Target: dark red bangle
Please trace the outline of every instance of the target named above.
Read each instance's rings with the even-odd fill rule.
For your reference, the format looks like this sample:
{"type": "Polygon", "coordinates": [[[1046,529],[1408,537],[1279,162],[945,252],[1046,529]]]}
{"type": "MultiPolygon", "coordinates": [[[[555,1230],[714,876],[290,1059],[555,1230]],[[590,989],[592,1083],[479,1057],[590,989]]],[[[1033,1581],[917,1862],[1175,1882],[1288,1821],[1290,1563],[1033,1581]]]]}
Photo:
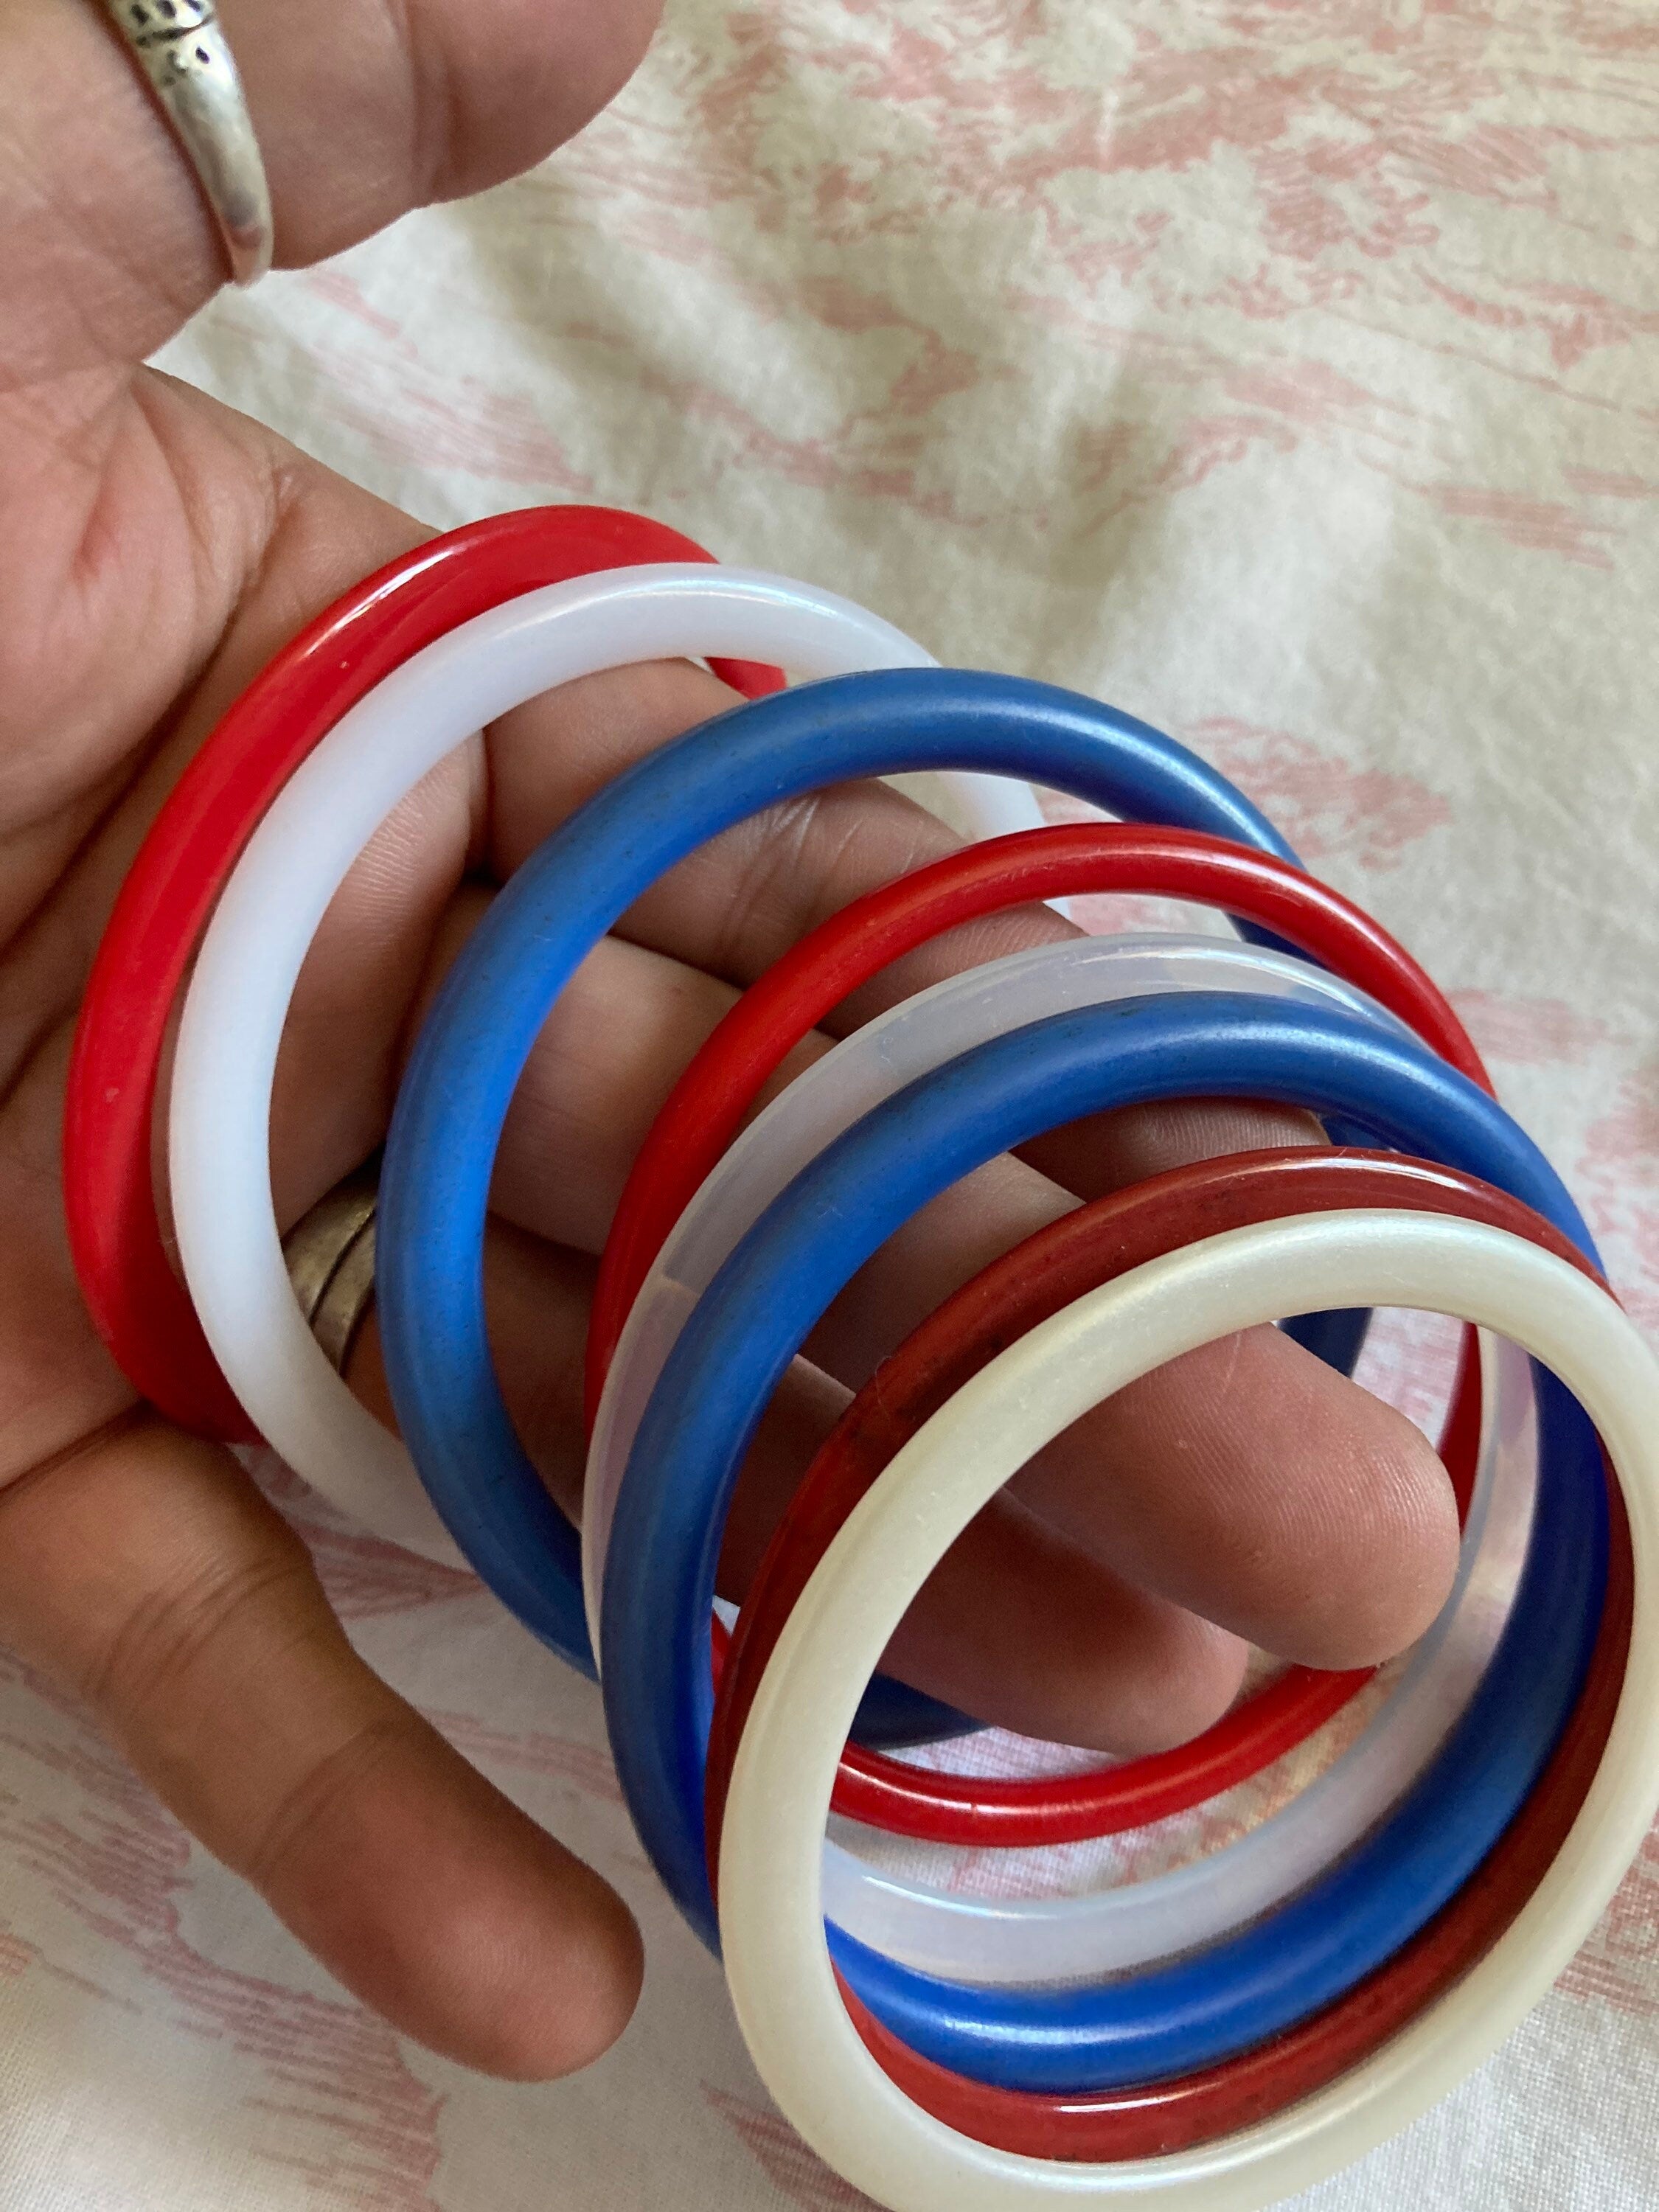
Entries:
{"type": "Polygon", "coordinates": [[[1489,1091],[1492,1085],[1468,1034],[1431,980],[1400,945],[1358,908],[1296,868],[1262,854],[1194,832],[1115,823],[1083,823],[1027,831],[968,848],[854,902],[801,940],[744,994],[690,1062],[653,1123],[632,1168],[602,1255],[587,1340],[586,1397],[590,1431],[627,1315],[670,1229],[743,1123],[750,1108],[785,1057],[831,1009],[895,959],[966,921],[1053,896],[1106,891],[1152,894],[1218,907],[1289,939],[1387,1006],[1460,1071],[1489,1091]]]}
{"type": "MultiPolygon", "coordinates": [[[[823,1550],[896,1454],[931,1415],[1010,1342],[1103,1282],[1198,1238],[1255,1222],[1358,1205],[1456,1212],[1473,1201],[1486,1206],[1486,1185],[1391,1153],[1309,1150],[1233,1155],[1168,1172],[1060,1217],[991,1264],[920,1324],[847,1409],[794,1494],[747,1594],[719,1680],[705,1785],[712,1859],[732,1761],[768,1656],[823,1550]]],[[[833,1801],[835,1812],[890,1832],[956,1844],[1013,1847],[1059,1844],[1120,1832],[1191,1808],[1246,1779],[1302,1741],[1370,1680],[1371,1669],[1332,1673],[1294,1666],[1192,1741],[1174,1750],[1072,1776],[1003,1782],[934,1772],[851,1746],[844,1752],[833,1801]]],[[[1449,1471],[1463,1510],[1473,1481],[1480,1429],[1479,1366],[1465,1344],[1448,1448],[1449,1471]]],[[[1531,1223],[1530,1212],[1505,1199],[1510,1213],[1531,1223]]]]}
{"type": "MultiPolygon", "coordinates": [[[[364,580],[313,621],[274,659],[225,715],[181,776],[144,841],[117,899],[89,975],[74,1041],[65,1106],[64,1174],[71,1252],[83,1294],[104,1341],[134,1387],[169,1417],[200,1434],[241,1442],[254,1433],[219,1370],[161,1241],[152,1179],[152,1125],[162,1044],[173,1000],[213,903],[264,811],[297,767],[352,704],[414,653],[489,608],[535,588],[607,568],[714,557],[674,529],[616,509],[573,506],[529,509],[490,518],[428,541],[364,580]]],[[[747,697],[781,688],[781,672],[747,663],[714,661],[714,672],[747,697]]]]}
{"type": "Polygon", "coordinates": [[[1164,2155],[1221,2139],[1281,2112],[1324,2087],[1380,2048],[1471,1970],[1509,1929],[1558,1856],[1600,1766],[1623,1686],[1632,1614],[1633,1573],[1628,1522],[1617,1482],[1608,1478],[1611,1522],[1607,1587],[1601,1628],[1584,1688],[1556,1750],[1521,1812],[1471,1880],[1406,1948],[1328,2008],[1233,2060],[1197,2073],[1089,2098],[1046,2098],[989,2087],[947,2072],[896,2039],[841,1983],[843,2001],[866,2047],[900,2089],[935,2118],[986,2144],[1033,2157],[1109,2161],[1164,2155]]]}
{"type": "MultiPolygon", "coordinates": [[[[994,2087],[952,2074],[897,2041],[841,1983],[842,1998],[866,2046],[899,2087],[933,2117],[982,2142],[1027,2155],[1078,2160],[1122,2160],[1170,2153],[1233,2133],[1307,2097],[1373,2051],[1470,1968],[1510,1925],[1554,1859],[1597,1771],[1622,1686],[1632,1620],[1632,1564],[1623,1496],[1608,1472],[1611,1537],[1607,1589],[1592,1666],[1567,1729],[1525,1807],[1476,1875],[1408,1947],[1324,2012],[1235,2059],[1193,2075],[1083,2097],[1048,2097],[994,2087]]],[[[1185,1243],[1252,1221],[1344,1206],[1387,1206],[1477,1218],[1529,1239],[1601,1281],[1580,1252],[1528,1207],[1473,1176],[1392,1154],[1351,1152],[1291,1152],[1238,1156],[1174,1170],[1062,1218],[989,1268],[949,1303],[973,1315],[975,1292],[992,1278],[985,1308],[1008,1322],[1002,1342],[1051,1311],[1044,1255],[1083,1249],[1085,1215],[1095,1216],[1094,1263],[1054,1305],[1185,1243]]],[[[887,1435],[881,1410],[895,1368],[920,1337],[949,1355],[948,1306],[936,1311],[853,1404],[812,1464],[761,1565],[719,1681],[707,1782],[709,1865],[717,1870],[724,1801],[740,1731],[777,1635],[824,1549],[903,1437],[869,1467],[842,1438],[887,1435]]]]}

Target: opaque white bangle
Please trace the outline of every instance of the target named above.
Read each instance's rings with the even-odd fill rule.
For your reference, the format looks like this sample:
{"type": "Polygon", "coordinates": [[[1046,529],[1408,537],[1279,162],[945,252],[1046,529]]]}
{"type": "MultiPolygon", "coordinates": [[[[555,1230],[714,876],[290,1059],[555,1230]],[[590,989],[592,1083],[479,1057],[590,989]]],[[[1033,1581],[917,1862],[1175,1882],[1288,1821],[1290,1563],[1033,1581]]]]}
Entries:
{"type": "Polygon", "coordinates": [[[994,1036],[1078,1007],[1167,992],[1224,990],[1345,1007],[1361,1013],[1398,1036],[1411,1032],[1368,995],[1308,961],[1230,939],[1176,934],[1076,939],[1039,945],[943,979],[864,1025],[801,1073],[738,1138],[696,1191],[653,1263],[619,1340],[590,1441],[584,1490],[582,1552],[585,1606],[596,1651],[605,1564],[616,1504],[637,1428],[665,1361],[699,1297],[766,1207],[820,1152],[867,1111],[906,1085],[994,1036]]]}
{"type": "MultiPolygon", "coordinates": [[[[473,619],[414,656],[353,708],[298,770],[248,843],[205,934],[183,1013],[173,1076],[168,1152],[173,1208],[183,1270],[210,1343],[241,1403],[272,1447],[323,1494],[376,1533],[437,1559],[459,1560],[399,1443],[352,1397],[310,1336],[289,1288],[271,1202],[268,1158],[271,1085],[284,1019],[307,950],[331,900],[379,823],[438,761],[476,730],[541,692],[602,670],[659,658],[719,655],[777,662],[806,678],[931,664],[931,655],[878,617],[832,593],[762,574],[690,563],[622,569],[532,592],[473,619]]],[[[969,817],[995,830],[1030,826],[1039,818],[1029,787],[967,774],[950,780],[969,817]]]]}
{"type": "Polygon", "coordinates": [[[1078,1301],[989,1364],[915,1436],[836,1534],[805,1589],[769,1663],[740,1745],[726,1809],[720,1869],[720,1929],[729,1984],[742,2030],[763,2078],[787,2118],[842,2176],[896,2212],[1012,2212],[1050,2203],[1155,2199],[1182,2212],[1251,2212],[1332,2173],[1413,2120],[1492,2052],[1570,1961],[1643,1843],[1659,1804],[1659,1640],[1651,1580],[1659,1566],[1659,1364],[1613,1301],[1559,1259],[1482,1224],[1365,1209],[1257,1225],[1199,1242],[1078,1301]],[[838,1997],[823,1940],[818,1856],[835,1771],[862,1689],[909,1604],[950,1543],[1028,1458],[1101,1400],[1189,1349],[1285,1313],[1353,1306],[1402,1306],[1450,1313],[1504,1334],[1559,1375],[1601,1431],[1629,1506],[1635,1571],[1635,1615],[1623,1694],[1596,1778],[1556,1861],[1498,1945],[1457,1986],[1354,2072],[1271,2122],[1179,2155],[1109,2165],[1038,2161],[981,2146],[923,2113],[900,2093],[865,2049],[838,1997]]]}

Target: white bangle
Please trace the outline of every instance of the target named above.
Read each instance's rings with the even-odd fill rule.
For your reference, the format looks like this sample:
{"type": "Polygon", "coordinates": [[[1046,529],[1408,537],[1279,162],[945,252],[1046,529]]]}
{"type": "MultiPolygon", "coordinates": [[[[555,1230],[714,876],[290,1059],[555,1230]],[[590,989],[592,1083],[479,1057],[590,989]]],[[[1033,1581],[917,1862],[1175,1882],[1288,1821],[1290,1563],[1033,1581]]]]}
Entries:
{"type": "Polygon", "coordinates": [[[720,1856],[719,1902],[726,1973],[741,2028],[762,2077],[787,2118],[839,2174],[896,2212],[1021,2212],[1021,2207],[1155,2199],[1181,2212],[1251,2212],[1330,2175],[1408,2124],[1488,2057],[1569,1963],[1643,1844],[1659,1805],[1659,1635],[1652,1579],[1659,1570],[1659,1364],[1612,1298],[1556,1256],[1479,1223],[1367,1209],[1255,1225],[1206,1239],[1136,1270],[1036,1327],[969,1382],[901,1450],[825,1551],[781,1634],[760,1686],[734,1765],[720,1856]],[[1044,2161],[994,2149],[957,2133],[912,2105],[867,2052],[841,2002],[824,1943],[819,1860],[834,1773],[861,1692],[905,1611],[951,1542],[1030,1455],[1105,1397],[1183,1353],[1283,1312],[1395,1305],[1450,1313],[1504,1335],[1557,1373],[1598,1427],[1626,1494],[1635,1563],[1635,1610],[1624,1688],[1595,1780],[1553,1866],[1495,1948],[1406,2030],[1341,2080],[1269,2122],[1181,2154],[1107,2165],[1044,2161]]]}
{"type": "Polygon", "coordinates": [[[734,1141],[695,1194],[661,1248],[635,1298],[613,1358],[590,1441],[584,1488],[582,1549],[584,1594],[590,1633],[597,1651],[605,1565],[616,1506],[636,1431],[665,1361],[702,1291],[769,1205],[817,1154],[867,1111],[912,1081],[1003,1032],[1084,1006],[1175,991],[1226,990],[1351,1008],[1399,1036],[1411,1032],[1366,994],[1308,961],[1223,938],[1170,936],[1078,939],[1042,945],[943,979],[867,1023],[801,1073],[734,1141]]]}
{"type": "MultiPolygon", "coordinates": [[[[350,709],[294,775],[248,843],[205,933],[184,1009],[173,1068],[168,1139],[172,1203],[183,1270],[209,1342],[243,1407],[276,1452],[329,1500],[377,1534],[446,1562],[460,1560],[399,1443],[352,1396],[307,1330],[289,1283],[270,1191],[270,1092],[284,1019],[306,953],[331,900],[380,822],[432,767],[473,732],[545,690],[603,670],[659,658],[714,655],[777,662],[808,678],[932,664],[931,656],[886,623],[836,595],[767,574],[687,563],[621,569],[534,591],[477,617],[415,655],[350,709]]],[[[971,818],[1001,828],[1031,826],[1039,817],[1029,787],[966,774],[949,780],[971,818]]]]}

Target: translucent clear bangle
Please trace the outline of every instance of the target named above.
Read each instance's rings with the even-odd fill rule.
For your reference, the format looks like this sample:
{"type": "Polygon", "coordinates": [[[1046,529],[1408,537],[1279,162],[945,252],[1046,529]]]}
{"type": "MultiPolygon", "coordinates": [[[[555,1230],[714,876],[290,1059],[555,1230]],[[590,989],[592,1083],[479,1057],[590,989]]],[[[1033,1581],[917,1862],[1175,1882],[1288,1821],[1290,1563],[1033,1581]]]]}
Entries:
{"type": "Polygon", "coordinates": [[[1220,939],[1172,935],[1053,941],[946,978],[866,1024],[800,1073],[739,1136],[701,1185],[665,1240],[635,1298],[615,1353],[590,1442],[584,1492],[581,1565],[588,1620],[597,1649],[605,1568],[616,1504],[638,1425],[663,1367],[696,1300],[766,1207],[825,1146],[883,1099],[978,1043],[1054,1013],[1173,991],[1230,990],[1310,1004],[1335,1004],[1365,1016],[1394,1036],[1410,1036],[1407,1026],[1355,987],[1297,957],[1220,939]]]}

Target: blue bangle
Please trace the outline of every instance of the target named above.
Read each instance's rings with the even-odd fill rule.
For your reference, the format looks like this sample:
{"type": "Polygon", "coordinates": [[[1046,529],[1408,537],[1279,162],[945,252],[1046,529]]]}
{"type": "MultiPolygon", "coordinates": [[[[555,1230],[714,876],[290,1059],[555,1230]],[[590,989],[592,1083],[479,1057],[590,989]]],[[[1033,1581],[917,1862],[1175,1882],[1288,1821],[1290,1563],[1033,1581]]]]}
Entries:
{"type": "Polygon", "coordinates": [[[737,708],[658,750],[609,785],[525,862],[493,903],[439,992],[412,1053],[388,1136],[378,1206],[377,1307],[388,1387],[403,1437],[441,1518],[483,1582],[536,1635],[584,1673],[594,1672],[581,1598],[578,1536],[547,1494],[516,1437],[492,1370],[485,1330],[481,1258],[489,1178],[506,1109],[538,1032],[574,968],[627,908],[683,857],[734,823],[798,793],[848,779],[958,766],[1016,776],[1065,791],[1131,821],[1159,823],[1224,836],[1297,864],[1296,855],[1261,814],[1213,769],[1175,741],[1109,707],[1048,685],[982,672],[926,669],[878,672],[815,683],[737,708]]]}
{"type": "MultiPolygon", "coordinates": [[[[841,1286],[916,1208],[987,1159],[1079,1115],[1173,1096],[1265,1097],[1352,1118],[1377,1139],[1475,1173],[1534,1206],[1595,1257],[1587,1230],[1547,1161],[1490,1097],[1422,1048],[1340,1010],[1279,1006],[1221,993],[1093,1007],[1035,1024],[970,1051],[877,1107],[804,1170],[735,1249],[688,1320],[641,1421],[617,1506],[606,1576],[602,1629],[607,1720],[619,1772],[641,1837],[666,1884],[705,1941],[715,1935],[702,1843],[702,1777],[710,1711],[708,1620],[720,1533],[735,1474],[760,1413],[799,1343],[841,1286]]],[[[908,2043],[955,2069],[1006,2086],[1065,2092],[1119,2085],[1212,2063],[1319,2008],[1404,1942],[1475,1869],[1531,1788],[1575,1702],[1599,1621],[1607,1506],[1594,1432],[1558,1384],[1540,1377],[1542,1455],[1534,1538],[1515,1612],[1471,1711],[1404,1805],[1341,1868],[1262,1925],[1194,1960],[1100,1989],[1061,1992],[963,1990],[880,1960],[831,1930],[832,1948],[854,1989],[908,2043]]]]}

